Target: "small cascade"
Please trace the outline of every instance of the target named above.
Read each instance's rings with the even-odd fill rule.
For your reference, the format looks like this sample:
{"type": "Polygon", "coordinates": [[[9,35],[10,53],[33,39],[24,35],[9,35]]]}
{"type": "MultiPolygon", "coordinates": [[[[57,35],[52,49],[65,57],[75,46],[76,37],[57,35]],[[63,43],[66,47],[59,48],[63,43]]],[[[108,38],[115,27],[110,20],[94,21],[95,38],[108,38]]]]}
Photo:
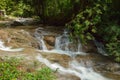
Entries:
{"type": "Polygon", "coordinates": [[[91,67],[87,68],[88,67],[83,66],[77,61],[76,60],[70,61],[70,65],[69,63],[70,67],[69,68],[65,68],[57,63],[52,63],[48,60],[45,58],[44,58],[40,55],[36,57],[38,60],[46,65],[50,68],[54,70],[55,72],[56,70],[61,74],[65,75],[69,74],[74,75],[80,78],[80,80],[111,80],[106,78],[105,78],[101,75],[98,73],[94,72],[94,71],[91,67]]]}
{"type": "Polygon", "coordinates": [[[69,46],[72,42],[70,42],[69,37],[69,36],[66,30],[65,29],[63,35],[61,35],[57,37],[56,36],[55,49],[58,50],[62,50],[68,52],[70,51],[69,46]]]}
{"type": "Polygon", "coordinates": [[[47,48],[45,44],[43,38],[45,37],[39,32],[41,32],[41,28],[37,28],[35,31],[34,35],[38,41],[39,45],[39,48],[42,50],[47,50],[47,48]]]}
{"type": "Polygon", "coordinates": [[[78,53],[82,51],[82,46],[80,40],[78,38],[78,53]]]}
{"type": "Polygon", "coordinates": [[[40,34],[41,30],[38,28],[37,30],[36,28],[35,36],[37,39],[41,48],[44,52],[53,53],[58,53],[62,55],[63,54],[67,54],[65,55],[71,56],[69,57],[73,59],[70,61],[69,62],[69,66],[70,67],[66,68],[55,62],[56,63],[51,63],[50,61],[45,58],[42,57],[42,55],[38,55],[36,58],[41,62],[45,64],[47,66],[54,70],[57,70],[58,68],[58,72],[61,74],[69,74],[74,75],[80,78],[80,80],[111,80],[104,77],[98,73],[93,70],[91,66],[87,66],[86,68],[86,62],[82,61],[80,62],[75,59],[75,57],[79,54],[86,55],[86,53],[82,52],[82,46],[79,39],[78,39],[77,43],[75,43],[71,41],[70,42],[69,36],[67,30],[64,30],[63,34],[58,36],[57,38],[56,36],[55,44],[55,48],[52,50],[47,50],[47,48],[43,39],[43,37],[44,39],[43,34],[40,34]]]}
{"type": "Polygon", "coordinates": [[[45,52],[51,52],[55,53],[66,54],[70,56],[74,56],[78,54],[86,55],[85,54],[85,53],[80,50],[82,50],[81,47],[82,49],[80,41],[78,38],[78,43],[73,43],[75,42],[70,41],[69,37],[68,32],[67,30],[64,30],[63,34],[56,37],[54,49],[52,50],[48,50],[43,39],[44,39],[44,36],[46,33],[45,34],[42,28],[37,28],[35,31],[34,35],[38,41],[40,49],[41,50],[45,52]]]}
{"type": "Polygon", "coordinates": [[[96,46],[99,53],[105,56],[108,56],[108,54],[106,53],[104,45],[96,40],[94,40],[94,42],[96,46]]]}
{"type": "Polygon", "coordinates": [[[3,43],[1,39],[0,41],[0,50],[7,51],[15,52],[20,51],[24,50],[22,49],[24,48],[20,48],[12,49],[12,47],[7,47],[4,45],[4,41],[3,43]]]}
{"type": "Polygon", "coordinates": [[[64,30],[63,34],[58,36],[57,38],[56,36],[55,49],[55,50],[62,51],[60,52],[64,51],[64,53],[71,54],[71,56],[74,56],[78,54],[86,55],[84,54],[86,53],[82,52],[82,46],[79,39],[78,39],[77,43],[76,43],[72,41],[70,41],[68,31],[66,30],[64,30]]]}

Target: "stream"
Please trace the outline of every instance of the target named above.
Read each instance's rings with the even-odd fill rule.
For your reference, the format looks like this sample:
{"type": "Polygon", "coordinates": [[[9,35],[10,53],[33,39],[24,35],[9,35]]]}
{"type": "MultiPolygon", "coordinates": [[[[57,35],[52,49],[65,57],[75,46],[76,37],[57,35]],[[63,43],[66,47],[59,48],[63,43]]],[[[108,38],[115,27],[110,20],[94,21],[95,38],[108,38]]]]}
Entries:
{"type": "MultiPolygon", "coordinates": [[[[88,53],[84,51],[82,47],[83,47],[80,41],[80,39],[77,39],[77,42],[73,42],[69,40],[69,38],[68,31],[62,29],[59,34],[59,31],[60,30],[56,31],[54,34],[54,31],[45,30],[44,31],[44,27],[41,27],[33,29],[33,34],[36,39],[39,46],[39,49],[35,49],[36,52],[33,57],[53,70],[57,72],[58,76],[57,75],[58,79],[56,80],[120,80],[120,64],[118,63],[112,62],[102,55],[97,53],[88,53]],[[48,45],[46,41],[45,40],[45,36],[50,36],[54,37],[54,44],[51,49],[48,49],[48,45]],[[113,68],[117,66],[117,70],[113,68]]],[[[24,51],[25,48],[14,48],[6,46],[5,45],[3,40],[1,38],[0,40],[0,50],[8,52],[18,53],[19,52],[24,51]]],[[[100,51],[103,52],[100,48],[101,47],[97,47],[100,51]]],[[[55,28],[53,26],[53,28],[52,30],[55,28]]],[[[97,41],[96,43],[98,44],[97,41]]]]}
{"type": "MultiPolygon", "coordinates": [[[[38,29],[36,29],[35,35],[39,42],[40,43],[43,45],[39,45],[42,47],[42,51],[45,52],[55,53],[60,54],[64,54],[69,56],[73,59],[70,61],[69,62],[69,66],[70,67],[66,68],[57,63],[52,63],[48,60],[40,55],[36,57],[38,58],[37,59],[41,62],[45,64],[49,67],[54,70],[58,69],[57,71],[61,74],[70,74],[74,75],[78,77],[82,80],[97,80],[95,79],[100,80],[111,80],[111,79],[103,77],[102,75],[96,72],[91,68],[93,67],[84,67],[87,65],[83,64],[82,64],[75,59],[75,56],[79,55],[83,55],[86,56],[87,54],[81,51],[83,50],[81,48],[82,46],[79,40],[78,42],[79,42],[76,46],[77,50],[75,52],[74,48],[70,48],[69,46],[74,44],[76,43],[70,42],[69,37],[67,33],[68,32],[64,30],[63,34],[59,36],[56,37],[55,44],[55,48],[52,50],[48,50],[44,42],[43,37],[42,35],[38,33],[38,31],[41,31],[38,29]],[[37,35],[39,34],[39,36],[37,35]]],[[[86,62],[81,62],[84,63],[86,62]]]]}

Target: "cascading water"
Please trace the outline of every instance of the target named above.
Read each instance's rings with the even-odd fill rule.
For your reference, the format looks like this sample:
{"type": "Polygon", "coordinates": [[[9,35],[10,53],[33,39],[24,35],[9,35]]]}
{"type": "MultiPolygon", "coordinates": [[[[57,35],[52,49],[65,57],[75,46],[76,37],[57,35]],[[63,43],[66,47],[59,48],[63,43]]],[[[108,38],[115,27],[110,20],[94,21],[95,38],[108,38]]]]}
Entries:
{"type": "Polygon", "coordinates": [[[50,51],[57,52],[58,54],[58,52],[62,54],[62,53],[65,54],[69,55],[70,56],[74,56],[78,54],[85,55],[87,54],[83,52],[82,51],[82,47],[80,46],[82,46],[79,39],[78,38],[78,42],[76,43],[72,41],[71,42],[69,38],[68,31],[66,30],[64,30],[63,34],[58,36],[57,38],[56,36],[55,45],[55,49],[50,51]]]}
{"type": "Polygon", "coordinates": [[[72,52],[70,51],[72,51],[69,46],[71,46],[69,45],[73,43],[69,40],[69,36],[66,30],[63,31],[65,32],[61,35],[57,37],[56,36],[55,46],[55,50],[58,51],[62,52],[63,51],[66,53],[68,53],[72,55],[72,52]]]}
{"type": "Polygon", "coordinates": [[[79,54],[84,55],[86,55],[86,53],[82,52],[80,40],[78,38],[78,43],[73,43],[75,42],[70,41],[69,36],[67,30],[64,30],[63,34],[56,37],[54,49],[52,50],[48,50],[43,39],[44,38],[44,34],[47,34],[42,32],[43,30],[40,28],[38,28],[36,29],[34,34],[36,38],[38,41],[40,47],[40,51],[41,50],[45,52],[50,52],[54,53],[65,54],[73,57],[74,56],[79,54]]]}
{"type": "Polygon", "coordinates": [[[94,42],[96,46],[99,53],[105,56],[108,56],[108,54],[106,53],[104,45],[96,40],[94,40],[94,42]]]}
{"type": "Polygon", "coordinates": [[[106,78],[105,78],[101,75],[98,73],[94,72],[94,71],[91,67],[87,68],[86,67],[81,65],[78,61],[74,60],[70,61],[69,68],[65,68],[60,65],[61,64],[56,63],[52,63],[48,60],[45,58],[44,58],[40,55],[36,57],[38,60],[46,65],[50,68],[54,70],[56,70],[61,74],[65,75],[69,74],[74,75],[80,78],[80,80],[111,80],[106,78]]]}
{"type": "MultiPolygon", "coordinates": [[[[71,74],[76,76],[80,78],[80,80],[111,80],[104,77],[98,73],[93,70],[92,67],[86,67],[85,64],[86,66],[85,62],[79,62],[75,59],[77,53],[78,54],[85,54],[86,56],[86,53],[82,52],[81,49],[81,44],[79,39],[76,47],[76,45],[74,46],[75,43],[74,43],[69,40],[69,36],[66,30],[65,30],[63,34],[57,37],[56,38],[55,45],[55,49],[51,50],[47,50],[46,47],[44,49],[45,44],[43,38],[41,38],[41,35],[36,32],[35,34],[37,38],[40,42],[40,44],[43,50],[43,51],[47,52],[45,51],[52,53],[50,52],[64,54],[71,56],[72,60],[70,61],[69,62],[69,66],[70,67],[66,68],[57,63],[52,63],[48,60],[45,58],[44,58],[40,55],[36,57],[39,61],[45,64],[49,67],[54,70],[58,69],[58,72],[61,74],[71,74]],[[84,63],[84,65],[82,64],[84,63]]],[[[37,29],[36,31],[38,31],[37,29]]]]}
{"type": "Polygon", "coordinates": [[[68,44],[72,43],[70,41],[66,30],[65,29],[63,35],[57,37],[56,40],[55,45],[55,49],[58,50],[70,51],[68,46],[70,45],[68,44]]]}
{"type": "Polygon", "coordinates": [[[1,39],[0,42],[0,50],[7,51],[15,52],[20,51],[24,50],[23,49],[23,48],[12,49],[12,47],[8,47],[4,46],[4,41],[3,43],[1,39]]]}
{"type": "Polygon", "coordinates": [[[41,32],[41,28],[37,28],[34,34],[38,41],[40,49],[45,50],[47,50],[47,48],[43,40],[44,36],[38,32],[41,32]]]}

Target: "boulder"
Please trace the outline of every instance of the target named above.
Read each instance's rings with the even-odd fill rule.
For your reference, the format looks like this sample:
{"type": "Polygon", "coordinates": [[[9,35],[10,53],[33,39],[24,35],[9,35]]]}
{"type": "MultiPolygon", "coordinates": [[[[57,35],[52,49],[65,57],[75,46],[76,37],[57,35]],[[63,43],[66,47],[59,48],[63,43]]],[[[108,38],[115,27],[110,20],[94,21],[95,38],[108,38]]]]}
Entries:
{"type": "Polygon", "coordinates": [[[95,45],[96,44],[92,41],[90,41],[86,44],[82,45],[82,50],[87,53],[92,53],[90,52],[94,53],[98,53],[97,48],[95,45]]]}
{"type": "Polygon", "coordinates": [[[45,35],[44,38],[45,43],[48,49],[50,50],[54,48],[55,44],[55,36],[49,35],[45,35]]]}
{"type": "Polygon", "coordinates": [[[11,25],[12,26],[24,26],[24,24],[18,21],[14,21],[11,25]]]}

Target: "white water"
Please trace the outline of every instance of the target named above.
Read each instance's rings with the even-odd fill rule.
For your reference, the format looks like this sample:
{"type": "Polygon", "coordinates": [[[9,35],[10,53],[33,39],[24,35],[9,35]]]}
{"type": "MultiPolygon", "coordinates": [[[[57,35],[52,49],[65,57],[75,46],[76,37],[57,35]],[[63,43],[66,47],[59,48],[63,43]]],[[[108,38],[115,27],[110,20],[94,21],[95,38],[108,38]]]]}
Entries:
{"type": "Polygon", "coordinates": [[[86,55],[86,53],[82,52],[82,47],[80,46],[82,46],[80,42],[80,41],[79,39],[77,44],[71,41],[70,42],[69,36],[67,30],[64,30],[63,34],[57,37],[56,38],[55,45],[55,49],[52,51],[57,51],[68,54],[71,56],[74,56],[79,54],[84,55],[86,55]],[[74,44],[74,48],[73,46],[74,44]]]}
{"type": "Polygon", "coordinates": [[[85,55],[87,54],[81,51],[82,49],[81,48],[81,44],[79,40],[78,41],[78,45],[76,45],[77,50],[74,49],[76,48],[71,48],[70,46],[74,44],[74,43],[69,40],[69,36],[66,30],[64,30],[63,34],[58,36],[57,38],[56,36],[55,45],[55,46],[53,50],[48,50],[43,39],[44,37],[42,31],[44,31],[40,28],[37,28],[35,32],[35,34],[34,34],[38,41],[41,51],[46,52],[56,53],[69,55],[70,56],[75,56],[80,54],[81,55],[85,55]]]}
{"type": "Polygon", "coordinates": [[[103,44],[95,40],[94,41],[94,42],[96,46],[99,53],[105,56],[109,56],[108,55],[105,50],[105,48],[103,44]]]}
{"type": "Polygon", "coordinates": [[[74,75],[78,77],[82,80],[110,80],[106,78],[105,78],[101,75],[100,74],[93,71],[92,68],[87,68],[83,66],[80,66],[82,65],[75,60],[71,61],[70,63],[70,67],[69,68],[65,68],[60,65],[56,63],[53,63],[53,64],[48,60],[45,58],[44,58],[40,55],[36,57],[39,61],[45,64],[50,68],[54,70],[56,70],[61,74],[67,75],[68,74],[74,75]]]}
{"type": "Polygon", "coordinates": [[[22,49],[24,48],[20,48],[12,49],[12,47],[7,47],[4,45],[4,41],[3,43],[1,39],[0,41],[0,50],[7,51],[15,52],[20,51],[24,50],[22,49]]]}
{"type": "Polygon", "coordinates": [[[43,40],[44,36],[38,32],[42,30],[39,28],[37,28],[34,34],[38,41],[40,49],[45,50],[47,50],[47,48],[43,40]]]}
{"type": "Polygon", "coordinates": [[[17,18],[15,21],[20,23],[24,25],[27,25],[32,21],[34,20],[31,18],[24,18],[20,17],[22,18],[17,18]]]}
{"type": "Polygon", "coordinates": [[[69,74],[74,75],[78,77],[82,80],[111,80],[104,77],[100,74],[96,72],[91,68],[93,67],[84,67],[86,66],[76,60],[75,57],[78,54],[86,55],[87,54],[81,51],[82,50],[81,47],[82,47],[80,41],[81,40],[78,40],[78,44],[77,47],[74,47],[78,49],[75,52],[74,48],[72,48],[68,47],[72,44],[72,45],[75,43],[70,42],[69,37],[66,31],[63,31],[65,32],[61,35],[57,37],[56,38],[55,45],[55,49],[51,50],[47,50],[47,48],[44,42],[43,37],[41,39],[42,34],[41,36],[37,31],[35,34],[37,38],[40,42],[41,48],[42,46],[42,50],[43,52],[54,53],[65,54],[71,56],[72,59],[73,57],[72,61],[69,62],[69,68],[64,68],[64,67],[57,63],[51,63],[50,61],[45,58],[44,58],[40,55],[36,57],[39,61],[45,64],[49,67],[54,70],[57,70],[58,68],[58,72],[61,74],[65,74],[65,75],[69,74]]]}

